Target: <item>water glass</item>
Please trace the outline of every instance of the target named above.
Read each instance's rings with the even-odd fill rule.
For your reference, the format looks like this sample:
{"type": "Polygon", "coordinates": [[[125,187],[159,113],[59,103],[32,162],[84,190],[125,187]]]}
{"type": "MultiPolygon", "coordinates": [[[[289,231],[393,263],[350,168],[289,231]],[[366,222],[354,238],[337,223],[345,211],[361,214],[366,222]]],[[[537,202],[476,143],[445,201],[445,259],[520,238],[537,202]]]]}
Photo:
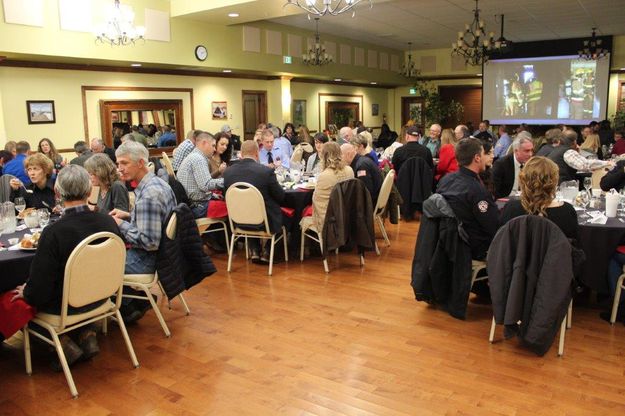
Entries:
{"type": "Polygon", "coordinates": [[[26,207],[26,203],[24,198],[22,197],[16,197],[14,201],[15,207],[16,210],[20,213],[24,211],[26,207]]]}
{"type": "Polygon", "coordinates": [[[590,201],[590,196],[588,192],[589,191],[584,190],[580,191],[577,195],[576,200],[583,209],[583,217],[587,217],[588,215],[586,212],[588,205],[589,207],[590,201]]]}
{"type": "Polygon", "coordinates": [[[590,190],[592,186],[592,178],[590,177],[585,177],[583,183],[583,185],[587,192],[590,192],[590,190]]]}
{"type": "Polygon", "coordinates": [[[39,226],[42,228],[49,224],[50,216],[50,212],[45,208],[41,209],[38,209],[37,212],[39,222],[39,226]]]}

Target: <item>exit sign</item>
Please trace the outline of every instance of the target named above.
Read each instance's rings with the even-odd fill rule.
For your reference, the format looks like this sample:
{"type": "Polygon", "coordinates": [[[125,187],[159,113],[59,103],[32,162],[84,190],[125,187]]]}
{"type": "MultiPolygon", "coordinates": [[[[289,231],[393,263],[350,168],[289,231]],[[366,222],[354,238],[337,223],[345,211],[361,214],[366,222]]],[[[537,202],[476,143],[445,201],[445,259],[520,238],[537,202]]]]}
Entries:
{"type": "Polygon", "coordinates": [[[411,88],[410,87],[409,92],[411,95],[415,95],[417,93],[416,88],[411,88]]]}
{"type": "Polygon", "coordinates": [[[290,56],[283,56],[283,63],[286,64],[292,64],[292,57],[290,56]]]}

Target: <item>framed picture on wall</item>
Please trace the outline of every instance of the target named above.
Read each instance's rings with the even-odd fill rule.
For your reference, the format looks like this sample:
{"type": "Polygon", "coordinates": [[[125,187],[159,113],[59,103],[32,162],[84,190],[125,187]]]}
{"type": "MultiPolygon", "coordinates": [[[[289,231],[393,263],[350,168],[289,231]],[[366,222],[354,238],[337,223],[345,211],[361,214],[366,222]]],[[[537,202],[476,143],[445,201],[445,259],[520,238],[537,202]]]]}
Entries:
{"type": "Polygon", "coordinates": [[[379,114],[379,104],[372,104],[372,116],[378,116],[379,114]]]}
{"type": "Polygon", "coordinates": [[[293,125],[297,128],[302,125],[306,125],[306,100],[293,100],[292,105],[292,121],[293,125]]]}
{"type": "Polygon", "coordinates": [[[212,102],[211,106],[212,114],[212,119],[215,120],[225,120],[228,118],[227,109],[227,102],[212,102]]]}
{"type": "Polygon", "coordinates": [[[28,124],[37,124],[56,123],[54,101],[50,100],[35,101],[33,100],[26,101],[27,108],[28,124]]]}

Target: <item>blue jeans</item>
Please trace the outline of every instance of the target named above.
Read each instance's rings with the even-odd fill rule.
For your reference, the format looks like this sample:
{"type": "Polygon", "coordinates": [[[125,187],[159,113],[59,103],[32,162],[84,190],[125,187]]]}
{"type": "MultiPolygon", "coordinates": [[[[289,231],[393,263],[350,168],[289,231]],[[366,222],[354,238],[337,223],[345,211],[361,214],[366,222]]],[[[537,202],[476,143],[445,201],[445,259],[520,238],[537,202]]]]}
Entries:
{"type": "Polygon", "coordinates": [[[125,274],[150,274],[156,272],[156,257],[157,253],[156,251],[150,252],[140,249],[132,248],[127,251],[125,270],[125,274]]]}
{"type": "MultiPolygon", "coordinates": [[[[610,293],[614,298],[616,290],[617,283],[618,279],[623,272],[623,265],[625,265],[625,254],[617,252],[615,252],[611,258],[608,265],[608,282],[610,293]]],[[[625,304],[625,294],[622,294],[620,300],[620,304],[625,304]]]]}
{"type": "Polygon", "coordinates": [[[195,204],[191,209],[195,219],[202,218],[206,218],[207,216],[207,210],[209,202],[208,199],[207,201],[201,202],[195,202],[195,204]]]}

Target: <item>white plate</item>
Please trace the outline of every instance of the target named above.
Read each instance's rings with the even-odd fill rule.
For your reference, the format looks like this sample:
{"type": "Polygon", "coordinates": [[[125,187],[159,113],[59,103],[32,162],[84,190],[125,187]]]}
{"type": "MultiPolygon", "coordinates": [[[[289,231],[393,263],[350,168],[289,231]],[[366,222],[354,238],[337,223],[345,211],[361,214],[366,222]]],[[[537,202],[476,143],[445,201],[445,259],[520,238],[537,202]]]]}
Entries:
{"type": "Polygon", "coordinates": [[[30,248],[28,248],[22,247],[20,244],[19,249],[19,250],[24,251],[36,251],[37,249],[36,247],[30,248]]]}

